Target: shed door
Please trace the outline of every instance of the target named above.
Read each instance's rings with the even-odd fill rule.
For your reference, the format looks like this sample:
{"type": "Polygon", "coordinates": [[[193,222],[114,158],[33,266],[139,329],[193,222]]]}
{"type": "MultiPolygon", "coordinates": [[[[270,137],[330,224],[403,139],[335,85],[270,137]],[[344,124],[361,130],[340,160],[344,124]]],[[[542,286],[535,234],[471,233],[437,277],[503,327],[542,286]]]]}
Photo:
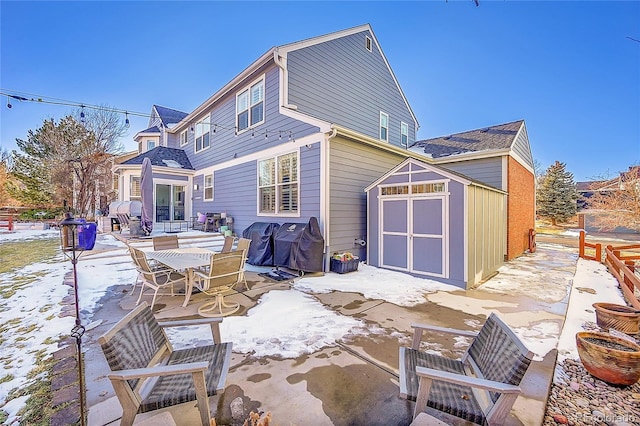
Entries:
{"type": "Polygon", "coordinates": [[[410,197],[402,199],[383,200],[381,208],[381,248],[381,266],[427,275],[443,277],[448,277],[445,254],[446,242],[446,224],[445,220],[446,208],[446,197],[440,197],[418,198],[410,197]]]}

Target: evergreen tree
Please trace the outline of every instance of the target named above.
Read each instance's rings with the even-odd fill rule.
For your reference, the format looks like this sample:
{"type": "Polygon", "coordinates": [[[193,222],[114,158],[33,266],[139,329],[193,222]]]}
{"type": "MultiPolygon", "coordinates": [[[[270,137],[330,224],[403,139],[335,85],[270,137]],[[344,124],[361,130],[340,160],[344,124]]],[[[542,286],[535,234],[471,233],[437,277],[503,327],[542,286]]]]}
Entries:
{"type": "Polygon", "coordinates": [[[576,201],[578,197],[572,173],[566,171],[566,165],[556,160],[546,171],[537,190],[537,212],[539,216],[550,219],[554,226],[560,221],[565,221],[575,215],[577,211],[577,205],[576,201]]]}

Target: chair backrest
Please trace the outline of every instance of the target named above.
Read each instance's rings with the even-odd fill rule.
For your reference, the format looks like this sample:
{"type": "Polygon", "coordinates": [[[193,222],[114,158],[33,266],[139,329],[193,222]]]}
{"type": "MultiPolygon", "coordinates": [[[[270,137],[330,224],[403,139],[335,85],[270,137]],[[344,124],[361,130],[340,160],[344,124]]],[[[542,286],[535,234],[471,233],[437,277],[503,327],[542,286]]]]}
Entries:
{"type": "Polygon", "coordinates": [[[160,236],[152,238],[154,251],[162,250],[175,249],[179,248],[178,236],[174,235],[167,235],[165,236],[160,236]]]}
{"type": "Polygon", "coordinates": [[[130,246],[129,248],[131,252],[138,271],[143,275],[144,279],[151,283],[155,282],[155,275],[149,263],[145,253],[138,249],[134,248],[130,246]]]}
{"type": "MultiPolygon", "coordinates": [[[[477,376],[490,380],[515,385],[519,385],[534,355],[520,340],[510,328],[496,314],[492,312],[467,351],[467,360],[473,368],[477,376]]],[[[490,397],[494,403],[501,394],[490,392],[490,397]]]]}
{"type": "MultiPolygon", "coordinates": [[[[140,306],[135,308],[98,339],[111,370],[115,371],[148,367],[154,365],[172,351],[171,345],[166,335],[158,323],[147,303],[143,302],[140,306]]],[[[133,391],[139,385],[139,379],[127,381],[133,391]]]]}
{"type": "Polygon", "coordinates": [[[122,226],[129,226],[129,215],[125,213],[116,213],[116,216],[119,222],[122,226]]]}
{"type": "Polygon", "coordinates": [[[225,238],[223,246],[220,252],[223,253],[227,253],[232,251],[232,247],[234,242],[234,237],[230,236],[225,236],[225,238]]]}
{"type": "Polygon", "coordinates": [[[242,273],[242,267],[244,260],[244,251],[232,251],[227,253],[216,253],[211,258],[209,271],[204,290],[208,290],[217,287],[232,287],[240,281],[242,273]]]}
{"type": "Polygon", "coordinates": [[[237,244],[236,250],[239,251],[246,250],[245,255],[246,258],[247,254],[250,244],[252,240],[250,239],[244,238],[240,238],[237,244]]]}

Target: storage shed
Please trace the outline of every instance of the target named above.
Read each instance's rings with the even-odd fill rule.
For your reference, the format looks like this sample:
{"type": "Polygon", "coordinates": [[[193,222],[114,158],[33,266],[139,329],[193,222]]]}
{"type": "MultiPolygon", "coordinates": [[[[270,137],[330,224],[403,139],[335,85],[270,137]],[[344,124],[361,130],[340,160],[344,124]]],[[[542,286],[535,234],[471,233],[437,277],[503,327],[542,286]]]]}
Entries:
{"type": "Polygon", "coordinates": [[[373,266],[396,270],[454,285],[466,289],[475,287],[483,280],[493,275],[502,264],[506,253],[506,193],[451,171],[413,159],[408,158],[367,187],[367,263],[373,266]]]}

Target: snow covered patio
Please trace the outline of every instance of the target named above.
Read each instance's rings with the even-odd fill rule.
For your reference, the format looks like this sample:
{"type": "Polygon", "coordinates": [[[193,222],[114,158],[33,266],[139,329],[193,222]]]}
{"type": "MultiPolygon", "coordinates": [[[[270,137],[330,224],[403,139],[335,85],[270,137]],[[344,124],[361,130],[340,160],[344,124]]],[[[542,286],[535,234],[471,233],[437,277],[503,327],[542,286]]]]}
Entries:
{"type": "MultiPolygon", "coordinates": [[[[258,276],[257,272],[272,269],[250,267],[247,275],[250,291],[242,288],[228,299],[240,301],[242,308],[236,315],[225,318],[222,327],[222,340],[234,342],[234,352],[224,395],[210,400],[218,424],[241,425],[251,410],[271,412],[275,424],[343,425],[350,424],[409,425],[414,404],[398,397],[398,346],[409,346],[412,333],[411,323],[420,322],[461,329],[478,329],[491,311],[500,315],[538,356],[522,383],[525,394],[516,401],[508,424],[542,424],[549,387],[553,378],[558,347],[560,358],[577,358],[574,341],[575,331],[585,321],[594,321],[594,314],[586,310],[594,301],[620,303],[621,299],[615,281],[599,263],[577,260],[576,250],[539,243],[537,253],[522,256],[501,268],[499,274],[476,290],[464,291],[455,287],[361,264],[358,271],[342,275],[331,273],[276,282],[258,276]],[[561,336],[566,313],[569,332],[561,336]]],[[[106,376],[108,368],[96,340],[135,305],[136,297],[130,293],[136,274],[124,244],[109,234],[100,234],[96,250],[84,253],[78,266],[82,321],[87,328],[83,341],[90,425],[118,424],[121,409],[106,376]]],[[[159,297],[154,310],[159,318],[197,318],[197,309],[207,295],[195,294],[186,308],[182,308],[183,297],[159,297]]],[[[159,414],[181,426],[198,423],[198,412],[193,402],[167,411],[138,415],[138,424],[159,414]]],[[[24,317],[26,299],[33,306],[51,304],[63,296],[58,285],[50,290],[9,305],[1,316],[24,317]]],[[[73,318],[65,317],[51,322],[26,343],[36,346],[47,335],[60,336],[72,328],[73,318]]],[[[217,247],[222,238],[196,232],[180,233],[180,247],[217,247]]],[[[32,266],[32,272],[47,271],[42,282],[62,282],[62,272],[71,269],[68,262],[32,266]]],[[[209,330],[192,329],[179,330],[170,336],[177,347],[205,339],[209,330]]],[[[445,354],[459,352],[460,342],[433,336],[432,351],[445,354]]],[[[13,382],[3,384],[2,390],[20,385],[20,370],[13,382]]],[[[39,321],[32,316],[23,321],[39,321]]],[[[155,416],[153,424],[162,421],[155,416]]]]}

